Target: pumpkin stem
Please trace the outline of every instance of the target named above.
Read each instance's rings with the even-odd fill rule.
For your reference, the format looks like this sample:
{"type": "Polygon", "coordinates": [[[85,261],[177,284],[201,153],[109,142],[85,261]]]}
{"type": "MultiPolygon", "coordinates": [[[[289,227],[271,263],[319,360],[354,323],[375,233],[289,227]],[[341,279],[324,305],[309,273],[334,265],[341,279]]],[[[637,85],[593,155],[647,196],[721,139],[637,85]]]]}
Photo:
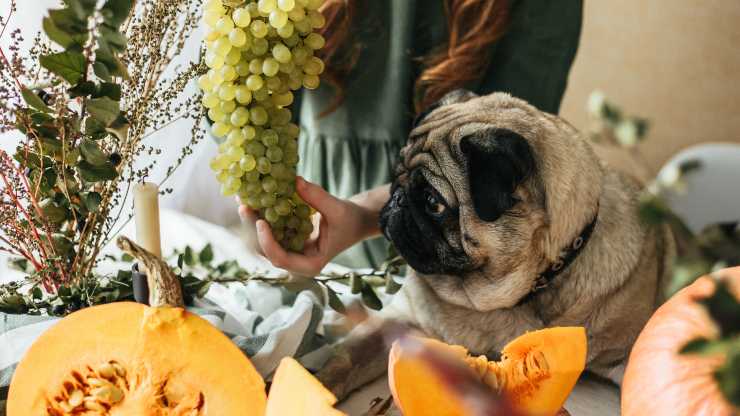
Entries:
{"type": "Polygon", "coordinates": [[[179,278],[175,275],[166,263],[158,257],[147,251],[126,237],[124,236],[119,236],[116,241],[119,248],[136,259],[146,275],[149,289],[149,305],[153,307],[165,306],[178,307],[184,307],[184,300],[179,278]]]}

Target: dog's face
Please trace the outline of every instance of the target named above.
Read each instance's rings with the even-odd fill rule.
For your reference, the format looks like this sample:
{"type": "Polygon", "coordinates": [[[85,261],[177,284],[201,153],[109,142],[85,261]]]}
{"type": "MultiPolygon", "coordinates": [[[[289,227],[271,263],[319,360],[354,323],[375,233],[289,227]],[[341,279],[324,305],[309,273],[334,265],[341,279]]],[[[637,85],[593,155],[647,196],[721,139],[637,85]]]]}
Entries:
{"type": "Polygon", "coordinates": [[[401,160],[391,190],[391,198],[381,212],[381,229],[409,264],[444,301],[481,311],[513,306],[530,291],[536,278],[591,218],[595,210],[600,192],[601,167],[592,151],[572,127],[557,117],[539,111],[522,101],[500,93],[482,97],[463,91],[451,93],[419,120],[401,154],[401,160]]]}

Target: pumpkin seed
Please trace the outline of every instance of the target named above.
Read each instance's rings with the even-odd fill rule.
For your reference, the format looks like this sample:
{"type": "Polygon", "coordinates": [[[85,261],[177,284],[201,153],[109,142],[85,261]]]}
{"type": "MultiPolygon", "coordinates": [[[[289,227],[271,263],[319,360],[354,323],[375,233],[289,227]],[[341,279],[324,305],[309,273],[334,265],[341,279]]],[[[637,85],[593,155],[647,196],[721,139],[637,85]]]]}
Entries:
{"type": "Polygon", "coordinates": [[[83,401],[84,395],[82,391],[80,390],[74,390],[70,395],[68,399],[68,402],[73,408],[79,406],[83,401]]]}
{"type": "Polygon", "coordinates": [[[91,398],[86,398],[84,402],[84,405],[85,409],[90,410],[97,411],[101,411],[101,412],[106,410],[106,408],[96,400],[91,398]]]}
{"type": "Polygon", "coordinates": [[[105,378],[108,379],[112,378],[116,373],[116,372],[114,368],[110,363],[106,363],[99,367],[97,371],[99,375],[100,375],[105,378]]]}
{"type": "Polygon", "coordinates": [[[114,367],[116,373],[119,377],[123,377],[126,375],[126,371],[124,367],[118,363],[116,362],[112,362],[112,366],[114,367]]]}
{"type": "Polygon", "coordinates": [[[89,377],[87,380],[88,384],[93,387],[101,387],[105,385],[109,384],[109,382],[105,380],[98,378],[93,377],[89,377]]]}
{"type": "Polygon", "coordinates": [[[112,386],[111,390],[110,399],[112,403],[117,403],[121,401],[123,399],[124,395],[123,390],[117,387],[113,386],[112,386]]]}

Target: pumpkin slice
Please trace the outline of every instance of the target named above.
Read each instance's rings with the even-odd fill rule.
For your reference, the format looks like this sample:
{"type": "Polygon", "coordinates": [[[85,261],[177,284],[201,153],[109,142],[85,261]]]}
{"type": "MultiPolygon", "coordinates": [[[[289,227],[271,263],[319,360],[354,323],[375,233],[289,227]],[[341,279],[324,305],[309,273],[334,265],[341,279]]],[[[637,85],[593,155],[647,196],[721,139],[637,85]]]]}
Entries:
{"type": "Polygon", "coordinates": [[[16,369],[10,388],[7,406],[8,416],[47,415],[58,416],[77,415],[154,416],[263,416],[266,403],[264,382],[247,357],[226,336],[204,319],[179,307],[162,305],[183,305],[179,283],[171,271],[130,241],[118,242],[143,264],[150,279],[150,303],[157,305],[152,307],[130,302],[121,302],[86,308],[67,316],[41,335],[28,351],[16,369]]]}
{"type": "MultiPolygon", "coordinates": [[[[585,367],[587,346],[585,329],[581,327],[558,327],[529,332],[519,337],[504,347],[501,361],[488,361],[485,356],[472,357],[464,347],[426,338],[419,338],[423,345],[467,365],[473,374],[494,392],[505,395],[516,409],[531,415],[555,415],[561,408],[585,367]]],[[[441,376],[416,353],[405,350],[402,343],[396,342],[391,349],[389,360],[389,385],[395,401],[405,416],[427,415],[433,409],[436,416],[463,416],[470,413],[463,398],[449,388],[441,376]]]]}
{"type": "Polygon", "coordinates": [[[293,358],[287,357],[282,359],[273,379],[267,404],[266,416],[284,416],[288,415],[315,416],[347,416],[342,412],[332,407],[337,401],[336,397],[318,381],[315,377],[293,358]]]}

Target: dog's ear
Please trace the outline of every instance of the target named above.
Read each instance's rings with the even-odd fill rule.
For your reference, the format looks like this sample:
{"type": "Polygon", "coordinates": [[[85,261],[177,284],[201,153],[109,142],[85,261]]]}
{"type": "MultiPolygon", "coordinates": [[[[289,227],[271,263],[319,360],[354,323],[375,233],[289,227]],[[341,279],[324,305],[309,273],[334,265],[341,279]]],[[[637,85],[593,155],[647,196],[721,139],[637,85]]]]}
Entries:
{"type": "Polygon", "coordinates": [[[476,94],[468,90],[462,89],[456,89],[446,94],[442,98],[421,111],[414,119],[413,123],[413,127],[416,127],[423,119],[437,108],[450,104],[465,102],[478,96],[476,94]]]}
{"type": "Polygon", "coordinates": [[[517,133],[503,129],[494,129],[477,132],[460,140],[460,149],[466,158],[470,192],[476,214],[484,221],[494,221],[516,204],[517,200],[514,195],[515,188],[535,171],[535,162],[531,148],[525,139],[517,133]]]}

